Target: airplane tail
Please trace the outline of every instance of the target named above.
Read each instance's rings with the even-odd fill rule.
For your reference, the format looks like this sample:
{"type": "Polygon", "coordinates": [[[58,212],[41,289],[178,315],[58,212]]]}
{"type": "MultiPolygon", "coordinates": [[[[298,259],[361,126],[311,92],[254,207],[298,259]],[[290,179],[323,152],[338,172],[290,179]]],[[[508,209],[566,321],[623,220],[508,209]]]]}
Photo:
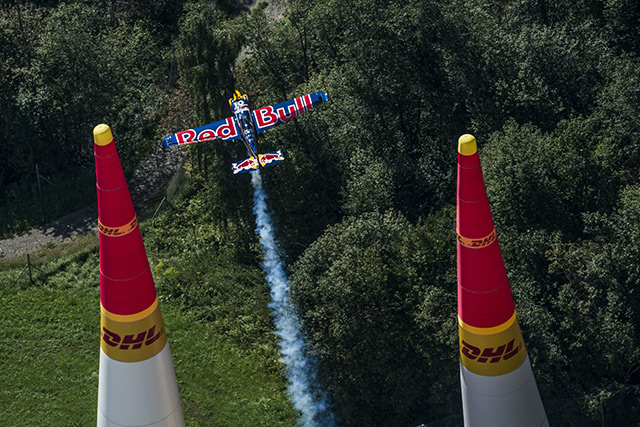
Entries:
{"type": "MultiPolygon", "coordinates": [[[[280,162],[284,160],[281,149],[277,151],[268,153],[258,154],[260,166],[264,168],[275,164],[280,162]]],[[[258,168],[258,162],[254,159],[256,158],[252,156],[242,161],[232,164],[232,169],[234,174],[245,173],[258,168]]]]}

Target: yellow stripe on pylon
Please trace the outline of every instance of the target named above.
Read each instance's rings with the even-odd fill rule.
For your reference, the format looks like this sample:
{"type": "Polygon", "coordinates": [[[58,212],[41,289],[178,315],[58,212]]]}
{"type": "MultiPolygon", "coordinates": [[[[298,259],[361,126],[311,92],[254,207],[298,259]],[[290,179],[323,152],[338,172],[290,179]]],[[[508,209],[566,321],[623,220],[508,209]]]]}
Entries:
{"type": "Polygon", "coordinates": [[[457,239],[459,243],[463,246],[474,249],[478,249],[486,247],[493,243],[497,238],[495,227],[490,234],[484,237],[478,238],[469,238],[465,237],[458,233],[457,234],[457,239]]]}
{"type": "Polygon", "coordinates": [[[101,346],[103,351],[109,358],[122,362],[138,362],[151,358],[160,352],[167,342],[167,337],[157,298],[153,305],[144,311],[131,315],[117,315],[110,313],[101,306],[101,346]]]}
{"type": "Polygon", "coordinates": [[[128,234],[134,230],[138,225],[137,216],[134,216],[132,220],[128,223],[122,226],[116,227],[108,227],[103,224],[98,219],[98,228],[101,233],[107,236],[114,237],[119,237],[128,234]]]}
{"type": "Polygon", "coordinates": [[[146,309],[138,313],[133,314],[129,315],[120,315],[112,313],[107,310],[101,305],[101,314],[107,317],[112,320],[119,322],[131,322],[139,320],[144,318],[148,316],[153,313],[156,309],[158,305],[158,298],[156,297],[155,301],[146,309]]]}
{"type": "Polygon", "coordinates": [[[504,323],[500,325],[493,327],[486,328],[476,327],[466,324],[458,315],[458,320],[459,326],[468,332],[478,335],[491,335],[499,333],[509,328],[516,320],[516,313],[514,310],[512,317],[504,323]]]}
{"type": "Polygon", "coordinates": [[[524,361],[526,357],[526,350],[520,328],[514,311],[513,316],[506,322],[495,327],[487,328],[478,328],[467,325],[459,319],[459,344],[461,363],[470,371],[480,375],[493,376],[506,374],[518,368],[524,361]]]}

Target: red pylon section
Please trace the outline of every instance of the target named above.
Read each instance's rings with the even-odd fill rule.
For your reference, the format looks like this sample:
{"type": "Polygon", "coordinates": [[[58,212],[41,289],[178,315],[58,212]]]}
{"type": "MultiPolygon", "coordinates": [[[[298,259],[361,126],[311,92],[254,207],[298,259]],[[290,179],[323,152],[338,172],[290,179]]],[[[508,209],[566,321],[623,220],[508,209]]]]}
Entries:
{"type": "Polygon", "coordinates": [[[457,204],[457,232],[458,318],[459,327],[460,369],[464,420],[465,426],[507,427],[512,426],[532,427],[549,426],[535,381],[518,322],[514,303],[487,197],[475,138],[471,135],[464,135],[459,139],[458,150],[457,204]]]}
{"type": "Polygon", "coordinates": [[[110,128],[105,123],[94,128],[94,142],[98,207],[101,315],[101,342],[97,426],[184,426],[175,373],[163,321],[153,280],[136,215],[110,128]]]}

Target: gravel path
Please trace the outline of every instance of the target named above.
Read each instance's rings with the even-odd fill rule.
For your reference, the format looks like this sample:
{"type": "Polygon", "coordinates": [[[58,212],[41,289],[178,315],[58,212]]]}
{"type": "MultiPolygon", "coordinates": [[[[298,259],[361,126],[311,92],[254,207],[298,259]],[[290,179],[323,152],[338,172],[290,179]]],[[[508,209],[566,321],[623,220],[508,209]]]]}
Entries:
{"type": "MultiPolygon", "coordinates": [[[[0,258],[8,259],[18,257],[28,253],[33,253],[51,243],[60,243],[72,239],[78,235],[93,231],[97,232],[97,202],[92,205],[67,215],[57,220],[37,228],[32,229],[25,234],[8,239],[0,240],[0,258]]],[[[159,144],[155,151],[145,160],[128,181],[128,185],[135,208],[139,210],[160,192],[164,190],[181,165],[185,155],[184,150],[177,147],[171,149],[163,150],[159,144]]]]}

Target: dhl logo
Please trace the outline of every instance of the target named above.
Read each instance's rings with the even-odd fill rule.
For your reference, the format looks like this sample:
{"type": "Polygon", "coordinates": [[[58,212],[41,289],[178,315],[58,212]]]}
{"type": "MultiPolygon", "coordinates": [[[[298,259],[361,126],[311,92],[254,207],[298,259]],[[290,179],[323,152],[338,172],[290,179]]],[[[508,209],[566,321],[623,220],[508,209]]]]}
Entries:
{"type": "Polygon", "coordinates": [[[108,345],[112,347],[118,347],[119,350],[136,350],[142,348],[143,346],[150,346],[160,338],[165,332],[163,326],[156,334],[156,324],[149,329],[149,330],[141,332],[137,334],[126,334],[123,338],[118,334],[109,330],[105,327],[102,328],[103,332],[102,339],[108,345]]]}
{"type": "Polygon", "coordinates": [[[503,360],[508,360],[517,355],[523,346],[521,341],[516,347],[515,344],[515,338],[505,344],[495,347],[480,348],[472,345],[463,340],[461,342],[462,346],[461,351],[462,354],[471,360],[475,360],[479,363],[497,363],[503,360]]]}
{"type": "Polygon", "coordinates": [[[480,375],[491,376],[506,374],[518,368],[526,358],[526,351],[519,325],[514,313],[513,317],[503,324],[493,328],[476,328],[466,325],[470,330],[465,329],[463,322],[459,319],[459,343],[461,362],[470,371],[480,375]]]}
{"type": "Polygon", "coordinates": [[[118,320],[108,317],[113,315],[101,309],[101,347],[104,353],[111,359],[123,362],[137,362],[151,358],[160,352],[167,342],[167,336],[158,305],[154,304],[150,313],[141,312],[144,317],[136,318],[139,314],[127,316],[119,316],[126,318],[118,320]]]}
{"type": "Polygon", "coordinates": [[[130,223],[123,226],[117,227],[108,227],[103,224],[98,220],[98,224],[99,232],[107,236],[114,237],[118,237],[126,235],[133,231],[137,227],[138,223],[136,215],[130,223]]]}
{"type": "Polygon", "coordinates": [[[495,227],[488,236],[482,238],[474,239],[467,238],[457,233],[457,239],[460,244],[465,247],[477,249],[486,247],[492,244],[497,238],[495,227]]]}

